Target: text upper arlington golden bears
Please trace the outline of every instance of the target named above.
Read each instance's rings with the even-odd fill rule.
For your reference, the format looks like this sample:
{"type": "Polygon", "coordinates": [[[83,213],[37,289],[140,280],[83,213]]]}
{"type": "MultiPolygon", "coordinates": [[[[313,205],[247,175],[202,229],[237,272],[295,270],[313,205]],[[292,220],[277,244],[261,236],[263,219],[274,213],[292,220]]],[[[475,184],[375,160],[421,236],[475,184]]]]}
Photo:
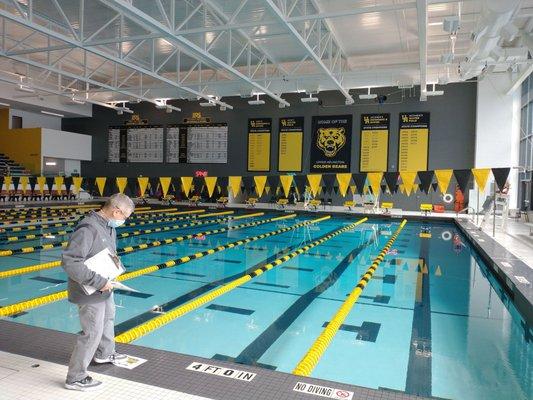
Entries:
{"type": "Polygon", "coordinates": [[[317,147],[319,148],[324,152],[325,156],[330,158],[335,156],[338,152],[346,143],[345,128],[341,127],[330,127],[326,128],[318,128],[317,147]]]}

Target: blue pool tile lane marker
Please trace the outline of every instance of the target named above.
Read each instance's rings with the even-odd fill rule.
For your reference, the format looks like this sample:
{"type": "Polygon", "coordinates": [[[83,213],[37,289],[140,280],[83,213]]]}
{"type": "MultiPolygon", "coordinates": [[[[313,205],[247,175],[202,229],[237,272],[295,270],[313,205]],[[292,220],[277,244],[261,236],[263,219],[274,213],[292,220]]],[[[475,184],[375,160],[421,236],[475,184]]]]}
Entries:
{"type": "Polygon", "coordinates": [[[220,360],[224,360],[251,365],[264,366],[258,361],[268,350],[286,331],[294,322],[313,302],[316,299],[336,283],[339,278],[353,261],[365,248],[373,243],[374,239],[371,239],[351,250],[343,259],[325,278],[320,284],[310,289],[293,303],[235,358],[229,357],[218,353],[215,358],[220,360]]]}
{"type": "MultiPolygon", "coordinates": [[[[359,326],[344,324],[340,325],[339,329],[344,331],[357,333],[356,339],[362,341],[375,342],[379,333],[380,328],[382,324],[365,321],[359,326]]],[[[329,322],[327,321],[321,326],[324,328],[328,327],[329,322]]]]}
{"type": "MultiPolygon", "coordinates": [[[[122,334],[115,337],[115,341],[123,343],[128,343],[141,337],[182,316],[194,310],[232,290],[246,283],[254,278],[283,263],[299,255],[304,253],[326,241],[347,231],[353,229],[358,225],[366,221],[368,218],[363,219],[337,230],[318,240],[316,240],[270,263],[264,265],[253,272],[245,275],[223,286],[217,288],[208,293],[162,315],[156,317],[122,334]]],[[[313,221],[329,219],[331,216],[326,216],[313,221]]]]}
{"type": "Polygon", "coordinates": [[[335,314],[326,328],[325,328],[294,369],[292,374],[304,376],[309,376],[330,344],[338,330],[359,298],[362,292],[372,277],[380,263],[382,262],[388,251],[408,221],[404,219],[398,228],[378,255],[374,260],[357,285],[335,314]]]}
{"type": "Polygon", "coordinates": [[[212,304],[208,306],[207,305],[206,309],[214,310],[231,313],[242,315],[249,315],[254,314],[255,310],[246,309],[242,308],[227,306],[216,304],[212,304]]]}
{"type": "Polygon", "coordinates": [[[419,265],[416,284],[417,286],[413,314],[409,355],[409,359],[407,369],[405,392],[409,394],[430,397],[432,390],[432,382],[431,378],[432,372],[431,317],[430,288],[430,275],[428,271],[429,264],[430,240],[420,240],[420,247],[419,256],[422,266],[419,265]]]}
{"type": "MultiPolygon", "coordinates": [[[[123,274],[116,279],[122,281],[149,274],[161,269],[174,267],[205,256],[231,248],[242,245],[271,236],[286,232],[301,227],[311,224],[317,223],[330,218],[330,216],[326,216],[317,219],[307,220],[291,226],[255,236],[246,238],[187,256],[143,268],[123,274]]],[[[66,290],[57,292],[16,303],[0,308],[0,316],[8,316],[30,309],[42,306],[46,304],[67,298],[68,292],[66,290]]],[[[266,223],[290,218],[294,218],[297,214],[290,214],[252,223],[248,226],[253,226],[266,223]]],[[[162,243],[159,241],[157,245],[167,244],[167,240],[162,243]]],[[[190,238],[199,235],[194,233],[190,238]]],[[[210,231],[208,232],[215,233],[215,231],[210,231]]],[[[220,232],[220,229],[216,231],[220,232]]]]}
{"type": "MultiPolygon", "coordinates": [[[[232,275],[210,282],[204,282],[205,284],[186,293],[178,297],[159,305],[158,309],[165,313],[195,298],[208,292],[214,288],[229,282],[242,276],[242,272],[232,275]]],[[[120,323],[115,326],[115,334],[118,335],[133,328],[138,325],[147,321],[154,317],[153,310],[150,310],[120,323]]],[[[260,266],[266,263],[273,262],[285,252],[290,251],[297,248],[297,246],[292,246],[276,253],[264,260],[247,269],[245,273],[251,273],[260,266]]],[[[207,275],[200,275],[182,272],[172,272],[176,275],[205,277],[207,275]]],[[[179,279],[166,276],[151,274],[145,275],[168,279],[179,279]]],[[[198,280],[194,280],[194,282],[199,282],[198,280]]]]}

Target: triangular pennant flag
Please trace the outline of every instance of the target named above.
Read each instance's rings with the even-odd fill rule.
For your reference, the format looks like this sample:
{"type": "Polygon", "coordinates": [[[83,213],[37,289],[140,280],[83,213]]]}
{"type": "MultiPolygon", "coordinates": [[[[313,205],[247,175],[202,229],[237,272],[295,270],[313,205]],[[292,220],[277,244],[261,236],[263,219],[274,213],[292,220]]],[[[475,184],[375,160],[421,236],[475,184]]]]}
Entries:
{"type": "Polygon", "coordinates": [[[228,185],[231,190],[233,197],[237,197],[239,193],[241,185],[242,177],[240,176],[229,176],[228,185]]]}
{"type": "Polygon", "coordinates": [[[398,188],[400,192],[400,193],[405,194],[405,186],[403,184],[399,184],[398,187],[398,188]]]}
{"type": "Polygon", "coordinates": [[[206,177],[208,176],[204,177],[204,180],[208,190],[208,196],[211,198],[213,195],[215,186],[217,181],[217,177],[206,177]]]}
{"type": "Polygon", "coordinates": [[[185,177],[181,177],[182,189],[186,197],[189,197],[189,195],[191,188],[193,178],[192,177],[184,176],[185,177]]]}
{"type": "Polygon", "coordinates": [[[453,171],[454,170],[448,169],[443,169],[439,170],[435,170],[435,176],[441,193],[444,194],[447,192],[449,184],[453,171]]]}
{"type": "Polygon", "coordinates": [[[275,175],[271,175],[267,177],[268,186],[273,194],[275,194],[277,191],[279,185],[280,179],[279,181],[279,176],[275,175]]]}
{"type": "Polygon", "coordinates": [[[510,168],[492,168],[492,172],[497,186],[500,191],[503,191],[509,174],[510,172],[510,168]]]}
{"type": "Polygon", "coordinates": [[[252,176],[246,176],[242,178],[242,179],[244,190],[249,196],[253,194],[254,190],[254,177],[252,176]]]}
{"type": "Polygon", "coordinates": [[[337,174],[336,175],[337,181],[339,185],[339,191],[342,197],[346,197],[347,191],[348,190],[352,175],[349,173],[339,173],[337,174]]]}
{"type": "Polygon", "coordinates": [[[304,175],[295,175],[293,178],[294,184],[300,196],[302,196],[304,193],[306,189],[305,187],[306,185],[306,176],[304,175]]]}
{"type": "Polygon", "coordinates": [[[82,177],[73,177],[73,193],[75,194],[79,194],[83,179],[82,177]]]}
{"type": "Polygon", "coordinates": [[[353,180],[359,194],[362,194],[364,191],[364,187],[366,182],[367,174],[368,173],[354,173],[353,176],[353,180]]]}
{"type": "Polygon", "coordinates": [[[479,190],[483,192],[485,189],[486,184],[490,173],[491,172],[490,168],[476,168],[472,169],[473,176],[474,174],[475,181],[479,188],[479,190]]]}
{"type": "Polygon", "coordinates": [[[383,176],[383,172],[369,172],[367,175],[369,182],[370,186],[372,189],[372,193],[376,195],[379,193],[383,176]]]}
{"type": "Polygon", "coordinates": [[[387,185],[383,184],[379,187],[381,187],[381,192],[383,193],[387,193],[387,192],[390,194],[390,191],[388,192],[388,189],[387,185]]]}
{"type": "Polygon", "coordinates": [[[20,183],[19,181],[20,186],[19,190],[20,190],[24,193],[26,192],[28,185],[29,181],[29,177],[27,176],[21,176],[20,179],[20,183]]]}
{"type": "Polygon", "coordinates": [[[285,197],[288,198],[290,190],[293,180],[293,176],[291,175],[281,175],[280,178],[281,183],[285,197]]]}
{"type": "MultiPolygon", "coordinates": [[[[46,178],[42,176],[38,176],[40,177],[37,177],[37,183],[39,187],[39,190],[41,194],[44,192],[46,183],[46,178]]],[[[4,185],[6,181],[4,179],[4,185]]],[[[8,178],[7,176],[6,178],[8,178]]]]}
{"type": "Polygon", "coordinates": [[[465,193],[471,177],[471,170],[469,169],[460,169],[458,170],[454,170],[453,173],[459,187],[462,192],[465,193]]]}
{"type": "Polygon", "coordinates": [[[410,195],[414,187],[417,174],[416,172],[400,172],[400,176],[402,180],[403,187],[405,192],[408,196],[410,195]]]}
{"type": "Polygon", "coordinates": [[[355,185],[350,185],[350,190],[353,196],[354,195],[355,195],[357,189],[355,185]]]}
{"type": "Polygon", "coordinates": [[[219,196],[229,197],[228,196],[228,191],[229,177],[218,177],[217,180],[217,188],[219,196]]]}
{"type": "Polygon", "coordinates": [[[413,185],[413,193],[415,193],[419,191],[419,185],[420,184],[416,183],[413,185]]]}
{"type": "Polygon", "coordinates": [[[264,191],[267,178],[266,176],[254,176],[255,187],[258,197],[260,197],[262,196],[264,191]]]}
{"type": "MultiPolygon", "coordinates": [[[[29,177],[29,184],[31,191],[35,191],[35,189],[37,181],[37,177],[33,176],[31,177],[29,177]]],[[[1,184],[0,187],[1,189],[1,184]]]]}
{"type": "Polygon", "coordinates": [[[10,176],[6,176],[5,175],[3,184],[4,186],[3,190],[9,191],[11,186],[12,181],[12,177],[10,176]]]}
{"type": "Polygon", "coordinates": [[[418,175],[420,182],[420,187],[423,192],[427,194],[428,194],[429,190],[430,187],[433,180],[433,175],[434,175],[433,171],[420,171],[419,170],[418,175]]]}
{"type": "Polygon", "coordinates": [[[104,177],[96,177],[96,183],[100,196],[104,196],[104,192],[106,180],[108,178],[104,177]]]}
{"type": "Polygon", "coordinates": [[[397,191],[398,187],[398,181],[399,173],[397,172],[385,172],[384,174],[384,178],[387,185],[391,193],[395,193],[397,191]]]}
{"type": "Polygon", "coordinates": [[[193,185],[192,189],[195,195],[201,195],[201,194],[204,190],[205,186],[203,177],[193,177],[193,185]]]}
{"type": "Polygon", "coordinates": [[[435,182],[431,184],[431,186],[434,192],[436,192],[439,187],[439,184],[436,182],[435,182]]]}
{"type": "Polygon", "coordinates": [[[324,192],[326,194],[330,194],[332,193],[335,181],[336,178],[334,174],[323,174],[322,176],[324,192]]]}
{"type": "Polygon", "coordinates": [[[321,178],[322,180],[322,175],[320,174],[308,174],[307,176],[307,180],[308,180],[312,196],[315,197],[317,196],[320,186],[321,178]]]}
{"type": "Polygon", "coordinates": [[[161,186],[162,193],[163,197],[165,197],[167,196],[171,181],[172,178],[170,177],[159,177],[159,179],[161,186]]]}
{"type": "Polygon", "coordinates": [[[148,184],[149,180],[148,177],[138,177],[137,179],[139,187],[139,196],[142,197],[143,197],[146,191],[148,184]]]}
{"type": "Polygon", "coordinates": [[[127,177],[116,177],[116,182],[119,193],[124,193],[124,188],[125,190],[128,181],[127,177]]]}

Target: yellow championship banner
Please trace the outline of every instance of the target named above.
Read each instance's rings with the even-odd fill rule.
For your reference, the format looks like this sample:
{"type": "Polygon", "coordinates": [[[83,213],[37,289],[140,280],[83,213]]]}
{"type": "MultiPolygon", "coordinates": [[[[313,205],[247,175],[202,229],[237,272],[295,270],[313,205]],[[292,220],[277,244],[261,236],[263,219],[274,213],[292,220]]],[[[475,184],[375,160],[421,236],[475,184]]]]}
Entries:
{"type": "Polygon", "coordinates": [[[294,117],[292,118],[279,118],[279,135],[278,158],[278,171],[283,172],[302,172],[302,166],[303,135],[304,127],[304,117],[294,117]]]}
{"type": "Polygon", "coordinates": [[[388,161],[388,146],[390,126],[390,114],[361,114],[361,130],[360,153],[360,172],[386,172],[388,161]]]}
{"type": "Polygon", "coordinates": [[[270,171],[270,152],[271,130],[272,121],[270,118],[248,119],[248,156],[247,167],[248,171],[255,171],[266,172],[270,171]]]}
{"type": "Polygon", "coordinates": [[[426,171],[428,166],[430,113],[426,112],[420,113],[400,113],[398,170],[401,172],[410,171],[426,171]]]}

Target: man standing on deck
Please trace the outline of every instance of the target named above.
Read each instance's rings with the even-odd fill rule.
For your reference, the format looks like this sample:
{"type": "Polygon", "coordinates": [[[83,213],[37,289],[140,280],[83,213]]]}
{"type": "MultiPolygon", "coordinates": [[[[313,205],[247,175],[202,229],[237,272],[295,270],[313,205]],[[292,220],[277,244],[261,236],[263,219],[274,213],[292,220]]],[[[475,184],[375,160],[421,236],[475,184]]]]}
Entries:
{"type": "Polygon", "coordinates": [[[127,196],[123,194],[113,194],[99,211],[90,213],[78,223],[70,238],[68,245],[62,255],[62,265],[68,276],[68,300],[78,306],[81,327],[83,331],[78,335],[76,344],[71,356],[65,385],[67,389],[83,391],[94,390],[102,388],[102,382],[92,379],[87,373],[88,366],[93,358],[96,363],[112,363],[116,361],[124,360],[127,356],[116,353],[115,349],[114,334],[115,305],[110,281],[90,269],[85,265],[85,261],[107,248],[111,254],[116,254],[116,228],[124,224],[125,220],[131,215],[134,209],[133,201],[127,196]],[[90,295],[86,293],[81,285],[87,285],[99,289],[90,295]]]}

